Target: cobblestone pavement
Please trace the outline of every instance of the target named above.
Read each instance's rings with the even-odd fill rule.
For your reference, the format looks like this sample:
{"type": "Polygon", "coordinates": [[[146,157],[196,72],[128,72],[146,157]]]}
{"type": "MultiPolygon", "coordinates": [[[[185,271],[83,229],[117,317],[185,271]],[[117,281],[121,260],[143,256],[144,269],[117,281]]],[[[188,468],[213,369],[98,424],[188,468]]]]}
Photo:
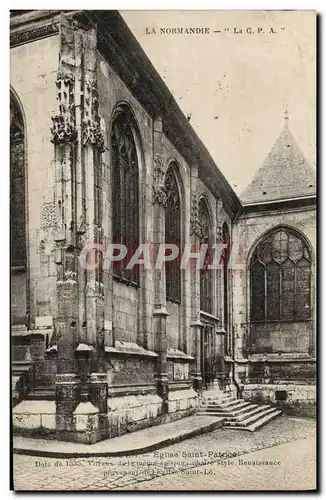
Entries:
{"type": "Polygon", "coordinates": [[[266,476],[272,485],[271,489],[282,489],[281,482],[283,477],[287,478],[293,489],[301,489],[303,483],[310,488],[314,488],[312,472],[315,458],[314,446],[315,424],[313,420],[298,419],[282,416],[254,433],[226,429],[222,429],[184,441],[154,452],[130,457],[67,459],[55,459],[17,455],[13,456],[14,482],[15,490],[68,490],[173,489],[185,490],[192,489],[244,489],[250,476],[250,487],[259,489],[266,476]],[[282,461],[280,466],[253,466],[239,465],[240,458],[247,461],[249,456],[257,456],[256,460],[267,460],[282,461]],[[204,470],[212,470],[212,473],[205,474],[204,470]]]}
{"type": "MultiPolygon", "coordinates": [[[[306,439],[284,444],[240,456],[228,461],[214,463],[176,473],[155,478],[149,481],[139,482],[132,486],[132,490],[153,490],[157,491],[164,490],[263,490],[275,491],[290,490],[313,490],[317,487],[315,477],[316,473],[315,460],[315,438],[306,439]]],[[[120,489],[128,489],[128,486],[120,489]]]]}

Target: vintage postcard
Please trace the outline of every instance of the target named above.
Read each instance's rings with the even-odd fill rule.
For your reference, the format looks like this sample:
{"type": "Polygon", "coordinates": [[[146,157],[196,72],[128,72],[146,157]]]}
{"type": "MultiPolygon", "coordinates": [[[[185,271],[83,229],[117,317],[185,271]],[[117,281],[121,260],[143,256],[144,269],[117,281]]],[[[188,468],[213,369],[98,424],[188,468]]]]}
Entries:
{"type": "Polygon", "coordinates": [[[18,491],[119,490],[188,491],[304,491],[316,489],[316,22],[315,11],[207,11],[17,10],[10,12],[10,169],[12,426],[13,488],[18,491]]]}

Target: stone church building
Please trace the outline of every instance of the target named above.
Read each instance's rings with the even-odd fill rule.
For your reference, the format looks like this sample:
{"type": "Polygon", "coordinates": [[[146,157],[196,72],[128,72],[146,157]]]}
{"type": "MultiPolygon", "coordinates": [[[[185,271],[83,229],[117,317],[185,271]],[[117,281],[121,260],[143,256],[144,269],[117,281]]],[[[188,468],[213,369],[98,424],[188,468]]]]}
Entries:
{"type": "Polygon", "coordinates": [[[12,391],[14,432],[57,435],[60,439],[91,442],[191,415],[209,391],[231,392],[237,398],[269,404],[298,415],[312,415],[315,405],[316,305],[316,177],[291,133],[288,119],[255,177],[239,199],[205,147],[118,12],[114,11],[13,11],[10,18],[10,139],[12,391]],[[141,244],[149,245],[155,254],[162,244],[192,249],[217,243],[224,244],[220,267],[211,271],[208,264],[181,267],[179,257],[160,267],[128,266],[128,260],[141,244]],[[89,243],[100,250],[113,243],[127,247],[127,255],[107,268],[101,264],[104,253],[98,250],[88,270],[81,265],[84,248],[89,243]],[[233,269],[228,265],[234,248],[239,248],[233,269]]]}

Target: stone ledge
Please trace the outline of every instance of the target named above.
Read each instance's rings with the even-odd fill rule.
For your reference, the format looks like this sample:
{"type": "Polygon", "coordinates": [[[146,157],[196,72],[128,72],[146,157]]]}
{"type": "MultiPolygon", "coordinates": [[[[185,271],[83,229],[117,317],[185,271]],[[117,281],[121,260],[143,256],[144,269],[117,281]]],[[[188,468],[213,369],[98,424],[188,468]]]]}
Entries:
{"type": "Polygon", "coordinates": [[[193,361],[194,359],[193,357],[177,349],[168,348],[167,351],[167,359],[178,359],[178,360],[187,362],[188,361],[193,361]]]}
{"type": "Polygon", "coordinates": [[[128,433],[140,427],[150,426],[154,422],[162,416],[163,400],[156,394],[148,394],[150,395],[126,396],[111,398],[107,399],[108,405],[108,437],[114,438],[114,437],[128,433]]]}
{"type": "Polygon", "coordinates": [[[156,394],[148,394],[150,395],[125,396],[108,398],[108,411],[112,411],[134,408],[148,404],[162,404],[162,398],[156,394]]]}
{"type": "Polygon", "coordinates": [[[251,356],[247,358],[237,358],[231,361],[238,364],[266,363],[264,362],[271,363],[316,363],[316,358],[305,355],[305,357],[301,356],[295,357],[288,355],[278,355],[272,354],[274,355],[255,355],[255,357],[251,356]]]}
{"type": "Polygon", "coordinates": [[[128,456],[146,453],[157,450],[170,445],[202,434],[207,433],[222,427],[224,419],[215,417],[206,416],[202,417],[198,416],[191,416],[175,421],[158,425],[118,437],[99,442],[95,444],[86,444],[63,442],[56,440],[35,439],[20,437],[14,437],[13,453],[35,456],[66,458],[86,457],[101,457],[128,456]]]}
{"type": "Polygon", "coordinates": [[[168,384],[169,390],[170,392],[177,391],[181,391],[185,390],[192,389],[192,380],[190,379],[186,380],[174,381],[169,381],[168,384]]]}
{"type": "Polygon", "coordinates": [[[138,384],[130,385],[132,384],[120,385],[108,385],[108,394],[112,397],[117,397],[132,396],[137,395],[135,396],[140,396],[147,395],[144,393],[152,393],[150,394],[156,393],[156,387],[154,383],[143,384],[142,383],[138,384]]]}
{"type": "Polygon", "coordinates": [[[83,343],[79,343],[76,349],[75,350],[76,353],[87,353],[94,352],[94,350],[93,346],[83,343]]]}
{"type": "Polygon", "coordinates": [[[53,328],[53,317],[51,316],[39,316],[35,317],[35,327],[36,329],[40,329],[53,328]]]}
{"type": "Polygon", "coordinates": [[[244,390],[276,390],[280,389],[295,390],[304,390],[314,392],[316,391],[316,385],[307,383],[303,384],[298,383],[294,382],[286,383],[279,383],[276,382],[268,384],[260,383],[254,384],[256,383],[250,383],[244,384],[244,390]]]}
{"type": "Polygon", "coordinates": [[[12,416],[13,418],[13,425],[14,429],[42,429],[55,430],[56,426],[56,406],[54,401],[34,400],[26,400],[21,402],[13,408],[12,416]]]}
{"type": "Polygon", "coordinates": [[[197,392],[193,389],[187,389],[183,390],[169,391],[168,398],[168,413],[176,413],[185,410],[193,410],[197,407],[198,401],[198,396],[197,392]]]}
{"type": "Polygon", "coordinates": [[[30,334],[30,330],[27,329],[26,325],[22,324],[17,324],[19,325],[12,325],[11,328],[11,334],[13,337],[16,336],[29,336],[30,334]]]}
{"type": "Polygon", "coordinates": [[[25,329],[21,329],[12,327],[11,333],[13,338],[17,337],[30,338],[44,338],[48,337],[49,341],[53,333],[53,329],[51,328],[42,328],[29,330],[25,329]]]}
{"type": "Polygon", "coordinates": [[[187,398],[198,398],[198,396],[197,392],[193,389],[184,389],[186,390],[182,390],[170,391],[168,395],[168,400],[170,401],[183,399],[187,398]]]}
{"type": "MultiPolygon", "coordinates": [[[[206,320],[211,321],[217,324],[219,323],[220,319],[216,316],[210,313],[201,310],[200,313],[200,319],[204,318],[202,319],[206,320]]],[[[220,330],[224,330],[224,333],[226,333],[225,330],[223,329],[220,330]]]]}
{"type": "Polygon", "coordinates": [[[115,341],[115,346],[105,346],[105,353],[110,354],[134,355],[138,356],[155,358],[158,356],[155,352],[147,350],[135,343],[119,341],[115,341]]]}
{"type": "Polygon", "coordinates": [[[288,354],[283,354],[279,355],[275,354],[271,354],[261,355],[263,354],[249,355],[247,361],[250,363],[262,363],[266,362],[271,363],[276,363],[280,362],[283,363],[304,362],[308,362],[315,363],[317,359],[311,357],[307,354],[300,354],[290,353],[288,354]]]}

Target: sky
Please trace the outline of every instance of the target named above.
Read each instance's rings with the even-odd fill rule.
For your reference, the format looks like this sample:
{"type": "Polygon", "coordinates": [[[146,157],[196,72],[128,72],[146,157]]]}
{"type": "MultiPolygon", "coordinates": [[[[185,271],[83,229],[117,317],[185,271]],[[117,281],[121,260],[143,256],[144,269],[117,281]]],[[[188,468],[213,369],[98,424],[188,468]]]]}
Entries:
{"type": "Polygon", "coordinates": [[[288,110],[290,129],[311,165],[315,167],[316,117],[315,16],[313,12],[305,11],[122,11],[122,16],[172,93],[185,115],[191,115],[190,122],[219,167],[239,196],[251,180],[281,132],[284,122],[284,110],[288,110]],[[160,29],[173,27],[207,27],[210,31],[208,35],[160,34],[160,29]],[[154,28],[156,33],[149,34],[154,28]]]}

